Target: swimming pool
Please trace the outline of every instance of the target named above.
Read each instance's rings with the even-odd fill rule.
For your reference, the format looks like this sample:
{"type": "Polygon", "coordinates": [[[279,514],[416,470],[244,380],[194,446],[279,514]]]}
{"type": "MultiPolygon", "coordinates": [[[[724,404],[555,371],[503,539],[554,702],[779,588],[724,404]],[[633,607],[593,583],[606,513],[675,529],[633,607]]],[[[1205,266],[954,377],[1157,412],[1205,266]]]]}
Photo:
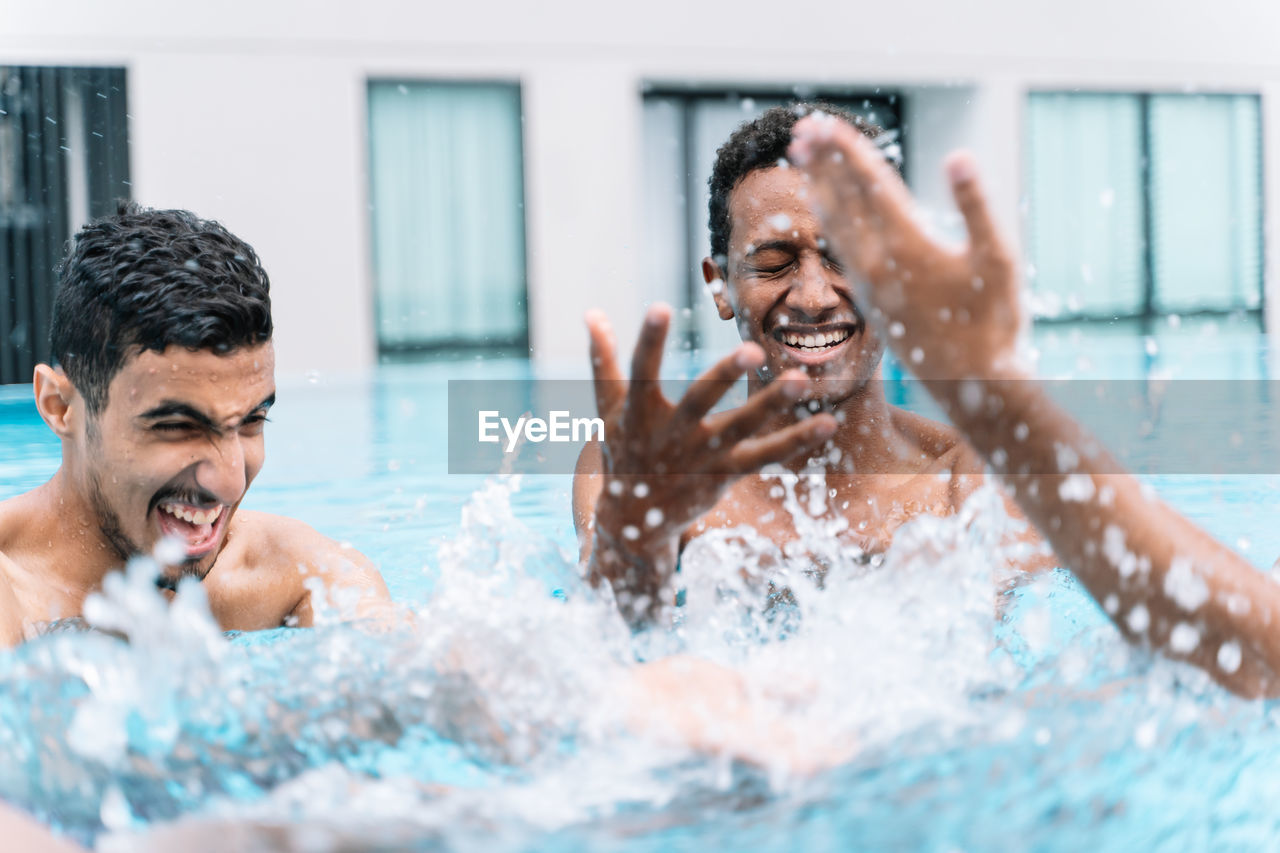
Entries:
{"type": "MultiPolygon", "coordinates": [[[[567,475],[499,482],[446,474],[444,411],[447,378],[531,376],[524,361],[384,366],[369,375],[285,379],[268,434],[268,463],[244,505],[299,518],[373,557],[395,597],[419,609],[422,635],[370,635],[343,627],[239,635],[226,642],[202,617],[197,603],[156,616],[149,586],[120,584],[104,607],[150,621],[131,646],[106,636],[64,633],[45,637],[0,660],[0,794],[82,839],[131,846],[149,825],[190,814],[292,827],[298,844],[374,838],[391,847],[593,850],[909,848],[913,850],[1258,847],[1272,843],[1280,741],[1271,705],[1233,700],[1193,671],[1153,662],[1127,648],[1069,576],[1055,573],[995,599],[990,551],[997,523],[979,502],[969,518],[929,520],[902,533],[879,573],[852,569],[819,591],[795,577],[796,608],[781,615],[760,615],[733,580],[743,555],[713,541],[689,557],[690,603],[676,633],[633,640],[576,583],[567,475]],[[818,746],[857,741],[852,758],[811,778],[735,764],[617,733],[618,699],[601,690],[636,649],[657,657],[679,647],[745,672],[754,700],[789,712],[818,746]],[[462,676],[439,663],[460,659],[462,676]]],[[[1047,374],[1253,378],[1270,375],[1256,331],[1187,326],[1154,330],[1151,344],[1133,334],[1041,330],[1047,374]]],[[[1280,476],[1167,476],[1150,479],[1171,502],[1265,568],[1280,551],[1271,509],[1280,476]]],[[[57,464],[57,448],[31,408],[28,389],[0,389],[0,499],[37,485],[57,464]]]]}

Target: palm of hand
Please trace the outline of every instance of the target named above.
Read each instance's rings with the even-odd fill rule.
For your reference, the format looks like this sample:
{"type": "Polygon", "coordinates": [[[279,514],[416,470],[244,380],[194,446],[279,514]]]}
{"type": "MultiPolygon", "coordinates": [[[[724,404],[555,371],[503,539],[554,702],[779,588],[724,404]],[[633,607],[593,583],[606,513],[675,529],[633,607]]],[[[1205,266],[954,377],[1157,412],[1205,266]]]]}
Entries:
{"type": "Polygon", "coordinates": [[[822,216],[835,252],[847,264],[858,299],[870,308],[871,318],[884,328],[892,349],[924,378],[957,378],[982,376],[997,372],[1012,362],[1024,321],[1016,263],[992,220],[970,159],[961,154],[947,164],[955,196],[969,232],[969,243],[960,250],[945,246],[930,236],[914,215],[911,197],[902,182],[875,148],[857,131],[844,123],[814,116],[797,123],[791,154],[808,169],[812,199],[822,216]]]}

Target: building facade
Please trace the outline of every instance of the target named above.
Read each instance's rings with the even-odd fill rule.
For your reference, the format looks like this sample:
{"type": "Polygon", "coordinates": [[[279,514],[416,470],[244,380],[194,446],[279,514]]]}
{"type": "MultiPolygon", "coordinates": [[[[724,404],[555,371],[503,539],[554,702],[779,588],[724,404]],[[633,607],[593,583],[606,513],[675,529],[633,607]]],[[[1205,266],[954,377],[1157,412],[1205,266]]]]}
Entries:
{"type": "MultiPolygon", "coordinates": [[[[583,310],[603,307],[627,337],[648,302],[664,298],[682,309],[680,333],[684,342],[719,349],[733,340],[699,289],[695,265],[705,251],[705,178],[716,145],[732,126],[773,102],[820,95],[871,113],[898,133],[907,180],[944,230],[953,226],[939,161],[961,145],[976,151],[1000,218],[1021,238],[1044,315],[1141,321],[1169,311],[1246,314],[1270,331],[1280,327],[1274,288],[1280,188],[1272,154],[1280,108],[1280,6],[1235,0],[1186,8],[1143,0],[1052,5],[1000,0],[965,4],[928,0],[883,4],[649,3],[623,9],[581,2],[492,5],[372,1],[344,5],[236,0],[178,8],[150,0],[47,3],[0,1],[0,65],[14,80],[31,68],[63,69],[68,79],[122,80],[126,157],[110,177],[144,205],[184,207],[223,222],[257,247],[273,279],[280,372],[343,371],[417,353],[527,352],[547,365],[583,363],[583,310]]],[[[50,117],[67,178],[57,190],[67,231],[101,208],[102,164],[87,152],[94,134],[75,103],[50,117]]],[[[10,229],[32,166],[25,147],[35,127],[4,133],[0,115],[0,200],[10,229]]],[[[26,284],[28,322],[36,330],[39,284],[26,284]]],[[[20,260],[13,248],[5,257],[12,280],[20,260]]]]}

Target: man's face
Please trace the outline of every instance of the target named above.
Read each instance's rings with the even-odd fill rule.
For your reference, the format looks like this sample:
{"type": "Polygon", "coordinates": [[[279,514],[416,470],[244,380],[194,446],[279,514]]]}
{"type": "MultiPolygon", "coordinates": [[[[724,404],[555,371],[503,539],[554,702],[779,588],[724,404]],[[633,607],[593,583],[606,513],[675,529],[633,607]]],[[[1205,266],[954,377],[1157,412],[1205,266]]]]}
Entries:
{"type": "Polygon", "coordinates": [[[731,225],[727,262],[727,291],[716,298],[722,314],[736,319],[742,339],[757,342],[766,353],[761,375],[766,381],[790,368],[801,368],[813,378],[816,396],[833,405],[856,391],[874,376],[885,347],[858,311],[841,268],[828,252],[819,221],[807,199],[805,179],[797,169],[777,167],[751,171],[731,192],[728,205],[731,225]]]}
{"type": "Polygon", "coordinates": [[[106,537],[123,556],[151,552],[165,536],[180,541],[184,554],[181,573],[204,578],[225,541],[229,520],[264,462],[264,421],[275,394],[273,346],[269,343],[222,354],[171,346],[161,353],[147,351],[130,357],[110,384],[105,408],[90,417],[78,449],[79,488],[84,488],[106,537]]]}

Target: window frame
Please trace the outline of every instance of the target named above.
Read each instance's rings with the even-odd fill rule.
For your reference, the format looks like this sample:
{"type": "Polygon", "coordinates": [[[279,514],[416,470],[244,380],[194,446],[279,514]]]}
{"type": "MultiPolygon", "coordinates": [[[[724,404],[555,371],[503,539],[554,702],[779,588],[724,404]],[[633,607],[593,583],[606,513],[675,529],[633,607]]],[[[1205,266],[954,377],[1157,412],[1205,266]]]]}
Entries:
{"type": "Polygon", "coordinates": [[[366,77],[364,90],[367,137],[366,141],[367,223],[371,310],[378,363],[401,363],[434,360],[466,359],[479,355],[496,358],[513,357],[528,357],[531,352],[529,266],[529,229],[527,211],[528,188],[527,143],[525,128],[525,93],[522,81],[517,78],[459,78],[430,76],[379,75],[366,77]],[[374,164],[372,92],[375,86],[401,86],[412,87],[425,85],[459,88],[479,88],[506,87],[514,90],[517,113],[517,185],[519,190],[521,274],[519,283],[521,332],[512,336],[487,336],[483,341],[466,338],[424,338],[417,340],[387,342],[382,339],[377,246],[376,202],[374,198],[374,164]]]}

